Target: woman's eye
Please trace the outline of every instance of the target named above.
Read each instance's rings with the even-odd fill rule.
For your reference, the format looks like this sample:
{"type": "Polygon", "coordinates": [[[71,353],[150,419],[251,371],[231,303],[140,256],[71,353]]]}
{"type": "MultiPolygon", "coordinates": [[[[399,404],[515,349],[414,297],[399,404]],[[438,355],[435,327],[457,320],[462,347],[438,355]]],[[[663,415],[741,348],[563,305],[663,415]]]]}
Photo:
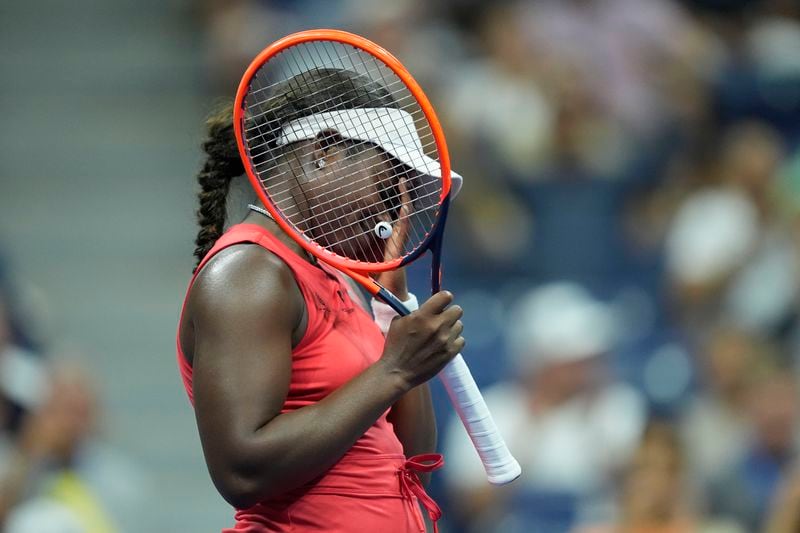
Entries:
{"type": "Polygon", "coordinates": [[[353,157],[365,151],[369,147],[368,143],[360,142],[346,141],[346,157],[353,157]]]}

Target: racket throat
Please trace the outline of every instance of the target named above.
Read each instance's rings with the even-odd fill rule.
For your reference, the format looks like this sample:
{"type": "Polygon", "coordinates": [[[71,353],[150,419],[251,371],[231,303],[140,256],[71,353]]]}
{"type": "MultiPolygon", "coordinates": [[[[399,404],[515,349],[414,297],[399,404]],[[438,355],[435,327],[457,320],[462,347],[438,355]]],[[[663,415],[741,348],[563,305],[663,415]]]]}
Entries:
{"type": "Polygon", "coordinates": [[[431,294],[435,294],[441,290],[442,280],[442,263],[441,252],[443,243],[444,229],[449,207],[449,196],[441,203],[439,219],[430,245],[430,249],[432,253],[431,268],[431,294]]]}
{"type": "Polygon", "coordinates": [[[431,294],[435,294],[441,290],[442,280],[442,272],[441,249],[442,234],[441,231],[432,244],[432,249],[433,251],[431,265],[431,294]]]}
{"type": "Polygon", "coordinates": [[[388,305],[401,316],[406,316],[411,312],[401,301],[385,288],[376,283],[380,287],[378,291],[375,295],[376,297],[388,305]]]}

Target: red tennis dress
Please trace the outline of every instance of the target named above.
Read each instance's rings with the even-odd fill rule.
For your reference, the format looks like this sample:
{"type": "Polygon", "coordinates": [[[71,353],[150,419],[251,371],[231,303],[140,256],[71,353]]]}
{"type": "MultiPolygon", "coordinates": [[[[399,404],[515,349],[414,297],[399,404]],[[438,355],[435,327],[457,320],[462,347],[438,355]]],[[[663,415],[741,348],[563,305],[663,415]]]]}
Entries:
{"type": "MultiPolygon", "coordinates": [[[[417,533],[426,531],[418,503],[422,503],[434,523],[441,515],[439,509],[419,483],[416,472],[436,469],[443,463],[440,455],[419,456],[406,460],[400,443],[387,417],[388,411],[382,415],[338,462],[321,476],[302,487],[288,491],[280,497],[263,501],[249,509],[236,509],[234,527],[222,533],[312,533],[417,533]]],[[[282,412],[286,413],[316,403],[357,375],[377,360],[383,351],[384,338],[368,313],[354,302],[340,273],[326,265],[314,266],[299,256],[260,225],[240,224],[229,229],[218,241],[201,263],[201,267],[222,249],[239,243],[254,243],[266,249],[284,261],[292,271],[304,298],[308,317],[307,329],[301,341],[293,350],[290,388],[282,412]]],[[[182,354],[179,338],[177,344],[178,363],[187,393],[192,401],[192,369],[182,354]]]]}

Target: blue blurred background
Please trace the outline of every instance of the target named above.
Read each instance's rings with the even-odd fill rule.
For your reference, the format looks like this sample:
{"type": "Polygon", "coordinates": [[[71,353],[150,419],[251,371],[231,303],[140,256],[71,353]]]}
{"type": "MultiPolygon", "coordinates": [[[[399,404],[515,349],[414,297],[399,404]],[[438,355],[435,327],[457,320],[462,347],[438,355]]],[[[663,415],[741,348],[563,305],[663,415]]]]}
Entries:
{"type": "MultiPolygon", "coordinates": [[[[72,0],[35,0],[0,4],[0,426],[0,519],[9,533],[195,532],[217,530],[232,523],[232,512],[216,493],[206,472],[192,413],[174,365],[174,334],[184,290],[191,274],[196,183],[204,118],[221,98],[232,98],[243,69],[262,47],[291,31],[316,27],[344,28],[368,36],[398,56],[429,94],[443,122],[455,167],[467,182],[452,211],[446,242],[445,283],[465,309],[468,346],[465,354],[526,474],[503,490],[488,488],[480,467],[438,384],[434,384],[445,470],[435,476],[431,491],[445,510],[442,532],[791,532],[800,527],[800,475],[797,471],[800,250],[800,8],[795,0],[542,0],[482,2],[478,0],[72,0]]],[[[413,290],[426,294],[427,264],[411,269],[413,290]]]]}

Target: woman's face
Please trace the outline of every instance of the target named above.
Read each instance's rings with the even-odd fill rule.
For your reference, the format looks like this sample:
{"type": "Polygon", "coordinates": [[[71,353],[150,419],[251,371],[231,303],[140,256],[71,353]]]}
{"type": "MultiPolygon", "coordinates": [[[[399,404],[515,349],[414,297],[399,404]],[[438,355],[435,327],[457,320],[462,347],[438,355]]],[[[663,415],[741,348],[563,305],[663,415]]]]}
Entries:
{"type": "Polygon", "coordinates": [[[392,224],[399,208],[398,179],[391,167],[390,160],[381,150],[369,144],[344,141],[340,138],[337,142],[321,145],[318,139],[294,144],[282,170],[290,172],[295,180],[283,180],[289,188],[288,194],[294,205],[279,205],[291,222],[313,240],[325,248],[341,256],[367,262],[381,262],[385,260],[386,242],[375,233],[376,225],[381,222],[392,224]]]}

